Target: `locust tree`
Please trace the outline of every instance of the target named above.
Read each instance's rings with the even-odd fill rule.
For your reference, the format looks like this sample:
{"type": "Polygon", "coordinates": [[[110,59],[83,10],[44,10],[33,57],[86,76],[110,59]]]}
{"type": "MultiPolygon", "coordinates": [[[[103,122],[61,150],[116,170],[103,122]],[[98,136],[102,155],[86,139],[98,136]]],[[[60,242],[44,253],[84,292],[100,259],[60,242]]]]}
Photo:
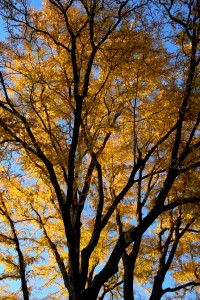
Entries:
{"type": "Polygon", "coordinates": [[[1,13],[8,38],[1,42],[0,55],[0,134],[1,175],[0,198],[0,241],[2,274],[0,278],[1,299],[35,299],[39,294],[40,299],[68,299],[72,300],[97,299],[132,299],[139,297],[141,289],[146,291],[145,299],[157,300],[170,296],[185,299],[189,288],[197,293],[200,284],[199,247],[199,190],[200,142],[199,138],[200,106],[199,84],[200,40],[200,6],[198,0],[148,1],[44,0],[42,8],[37,10],[25,0],[0,0],[1,13]],[[19,289],[13,293],[11,286],[18,283],[19,289]]]}

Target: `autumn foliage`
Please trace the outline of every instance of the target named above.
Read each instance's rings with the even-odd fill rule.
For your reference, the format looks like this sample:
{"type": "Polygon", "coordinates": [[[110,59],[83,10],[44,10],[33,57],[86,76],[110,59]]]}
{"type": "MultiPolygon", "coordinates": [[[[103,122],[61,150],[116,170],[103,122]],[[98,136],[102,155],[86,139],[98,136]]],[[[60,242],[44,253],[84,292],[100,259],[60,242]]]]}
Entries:
{"type": "Polygon", "coordinates": [[[0,0],[0,9],[8,39],[0,43],[0,249],[0,299],[60,299],[78,300],[113,299],[147,299],[151,300],[168,299],[197,299],[200,285],[199,237],[200,227],[199,219],[200,165],[200,95],[199,91],[200,35],[200,5],[198,0],[135,1],[59,0],[44,0],[41,9],[36,10],[25,0],[0,0]]]}

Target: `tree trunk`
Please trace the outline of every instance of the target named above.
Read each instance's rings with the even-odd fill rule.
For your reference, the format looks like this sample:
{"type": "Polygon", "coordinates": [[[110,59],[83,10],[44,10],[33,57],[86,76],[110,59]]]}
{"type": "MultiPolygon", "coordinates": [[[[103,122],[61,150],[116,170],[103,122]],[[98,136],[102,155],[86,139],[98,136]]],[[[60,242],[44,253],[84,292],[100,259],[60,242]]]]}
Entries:
{"type": "Polygon", "coordinates": [[[123,288],[124,294],[124,300],[132,300],[134,299],[133,288],[133,268],[134,268],[131,257],[129,257],[125,252],[123,256],[124,272],[124,284],[123,288]]]}
{"type": "Polygon", "coordinates": [[[162,287],[163,280],[161,278],[160,281],[156,275],[153,287],[150,298],[148,299],[151,300],[160,300],[162,297],[164,293],[162,287]]]}

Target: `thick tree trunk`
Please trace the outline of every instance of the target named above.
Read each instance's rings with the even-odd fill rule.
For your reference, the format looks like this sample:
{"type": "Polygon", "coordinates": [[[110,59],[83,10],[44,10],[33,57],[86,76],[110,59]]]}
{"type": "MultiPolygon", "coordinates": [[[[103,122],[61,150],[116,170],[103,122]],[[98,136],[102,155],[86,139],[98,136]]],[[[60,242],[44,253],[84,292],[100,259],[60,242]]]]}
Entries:
{"type": "Polygon", "coordinates": [[[134,272],[136,261],[140,247],[141,241],[141,236],[140,238],[136,240],[133,246],[133,248],[130,254],[128,256],[126,252],[123,255],[124,273],[124,289],[123,287],[124,293],[124,300],[133,300],[134,298],[134,291],[133,287],[134,279],[134,272]]]}
{"type": "Polygon", "coordinates": [[[163,290],[159,288],[158,289],[154,288],[156,289],[153,289],[150,297],[149,300],[160,300],[162,298],[163,294],[163,290]]]}
{"type": "Polygon", "coordinates": [[[128,255],[124,255],[123,259],[124,267],[124,284],[123,288],[124,292],[124,300],[132,300],[134,299],[133,288],[133,276],[134,278],[133,271],[134,271],[133,269],[134,267],[131,259],[128,255]]]}
{"type": "MultiPolygon", "coordinates": [[[[82,293],[81,294],[79,298],[75,300],[77,300],[96,300],[98,296],[99,290],[98,288],[98,290],[96,289],[89,288],[87,289],[82,293]]],[[[74,300],[76,299],[72,299],[74,300]]]]}
{"type": "Polygon", "coordinates": [[[154,283],[150,298],[148,299],[151,300],[160,300],[162,297],[164,293],[162,288],[162,284],[164,280],[164,276],[163,278],[160,278],[156,276],[155,277],[154,283]]]}

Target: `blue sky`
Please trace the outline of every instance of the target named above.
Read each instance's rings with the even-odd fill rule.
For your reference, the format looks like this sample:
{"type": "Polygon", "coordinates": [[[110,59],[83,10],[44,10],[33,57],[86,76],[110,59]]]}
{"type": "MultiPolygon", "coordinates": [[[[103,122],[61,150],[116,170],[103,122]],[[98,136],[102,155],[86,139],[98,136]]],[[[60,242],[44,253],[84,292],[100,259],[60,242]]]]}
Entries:
{"type": "Polygon", "coordinates": [[[31,0],[30,3],[31,1],[31,5],[35,7],[36,9],[41,7],[42,5],[42,0],[31,0]]]}
{"type": "MultiPolygon", "coordinates": [[[[3,22],[1,15],[0,17],[0,41],[5,39],[6,37],[6,31],[5,26],[3,22]]],[[[36,8],[37,9],[41,7],[42,5],[42,0],[31,0],[30,2],[32,6],[36,8]]]]}

